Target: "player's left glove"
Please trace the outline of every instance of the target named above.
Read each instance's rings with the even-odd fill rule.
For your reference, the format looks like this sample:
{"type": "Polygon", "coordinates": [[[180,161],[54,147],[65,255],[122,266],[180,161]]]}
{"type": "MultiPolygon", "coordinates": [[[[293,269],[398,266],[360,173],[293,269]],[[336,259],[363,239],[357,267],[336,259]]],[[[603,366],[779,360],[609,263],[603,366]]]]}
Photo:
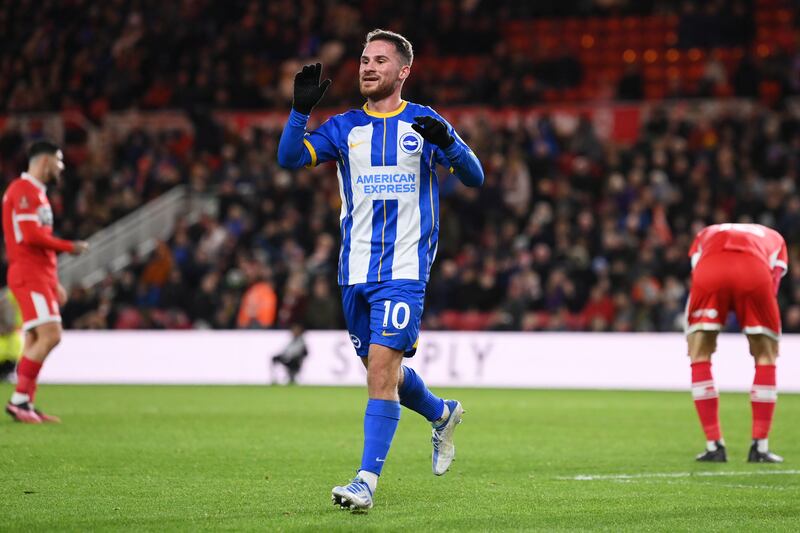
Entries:
{"type": "Polygon", "coordinates": [[[431,116],[418,116],[413,118],[416,123],[410,126],[426,140],[444,149],[448,147],[455,142],[455,138],[449,133],[447,128],[443,122],[431,116]]]}

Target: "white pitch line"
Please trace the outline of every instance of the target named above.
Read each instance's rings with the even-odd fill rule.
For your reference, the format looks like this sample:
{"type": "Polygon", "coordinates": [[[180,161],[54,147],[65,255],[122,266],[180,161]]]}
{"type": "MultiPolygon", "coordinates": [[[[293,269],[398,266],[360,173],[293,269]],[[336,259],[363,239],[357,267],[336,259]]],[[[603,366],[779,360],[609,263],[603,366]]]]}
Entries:
{"type": "Polygon", "coordinates": [[[752,476],[773,475],[800,475],[800,470],[769,470],[765,471],[711,471],[689,472],[659,473],[623,474],[580,475],[574,476],[565,476],[555,477],[559,480],[578,481],[613,480],[627,480],[657,478],[677,478],[700,477],[752,476]]]}
{"type": "MultiPolygon", "coordinates": [[[[744,489],[773,490],[791,490],[791,487],[764,485],[753,485],[729,483],[723,483],[697,480],[695,484],[704,486],[744,489]]],[[[679,485],[685,486],[688,480],[687,478],[678,478],[680,479],[668,480],[613,480],[619,483],[631,483],[679,485]]]]}

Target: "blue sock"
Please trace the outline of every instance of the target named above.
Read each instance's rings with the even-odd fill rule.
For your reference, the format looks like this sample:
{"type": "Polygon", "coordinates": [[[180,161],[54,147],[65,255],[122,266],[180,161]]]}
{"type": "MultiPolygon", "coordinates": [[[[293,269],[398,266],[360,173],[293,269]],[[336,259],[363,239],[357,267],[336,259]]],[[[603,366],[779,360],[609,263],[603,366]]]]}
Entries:
{"type": "Polygon", "coordinates": [[[404,380],[402,385],[399,390],[400,404],[424,416],[428,421],[433,422],[440,418],[444,411],[444,401],[431,393],[423,381],[416,373],[413,369],[403,366],[404,380]]]}
{"type": "Polygon", "coordinates": [[[360,471],[364,470],[380,475],[394,435],[398,425],[401,411],[400,405],[397,401],[374,399],[369,399],[366,410],[364,421],[364,446],[360,471]]]}

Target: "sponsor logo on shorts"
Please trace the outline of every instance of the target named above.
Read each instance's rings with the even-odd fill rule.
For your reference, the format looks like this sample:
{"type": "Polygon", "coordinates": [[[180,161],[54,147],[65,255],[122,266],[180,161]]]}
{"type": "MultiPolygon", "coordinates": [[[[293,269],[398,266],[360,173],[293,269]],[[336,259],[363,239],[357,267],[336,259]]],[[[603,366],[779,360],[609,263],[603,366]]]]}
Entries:
{"type": "Polygon", "coordinates": [[[362,344],[360,339],[355,335],[351,334],[350,339],[355,348],[358,349],[360,348],[362,344]]]}
{"type": "Polygon", "coordinates": [[[712,308],[710,309],[700,309],[695,311],[691,313],[691,318],[703,318],[716,319],[719,315],[718,311],[712,308]]]}

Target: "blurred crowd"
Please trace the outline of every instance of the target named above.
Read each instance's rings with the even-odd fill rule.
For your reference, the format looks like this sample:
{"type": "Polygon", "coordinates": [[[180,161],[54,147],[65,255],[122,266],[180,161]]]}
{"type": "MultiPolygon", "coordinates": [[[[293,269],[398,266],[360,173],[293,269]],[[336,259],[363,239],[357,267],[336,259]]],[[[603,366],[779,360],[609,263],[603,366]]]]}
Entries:
{"type": "MultiPolygon", "coordinates": [[[[601,140],[586,117],[568,126],[544,114],[517,121],[496,120],[479,113],[455,122],[456,128],[477,153],[486,169],[484,188],[468,189],[442,171],[440,247],[427,294],[425,328],[521,330],[668,331],[681,329],[690,271],[686,254],[694,234],[705,224],[720,222],[759,222],[780,230],[790,245],[790,272],[781,286],[780,299],[786,331],[800,332],[800,199],[797,188],[800,165],[800,122],[796,111],[741,106],[715,111],[684,106],[654,107],[643,123],[637,142],[627,146],[601,140]]],[[[179,223],[175,235],[147,257],[134,257],[130,266],[91,289],[73,287],[63,315],[66,328],[269,328],[303,324],[310,329],[343,327],[336,277],[339,206],[338,184],[333,165],[290,172],[278,168],[275,156],[279,126],[243,137],[227,132],[214,152],[197,152],[192,142],[161,142],[161,136],[180,139],[178,134],[152,134],[134,129],[112,152],[117,159],[110,182],[148,165],[169,165],[170,182],[188,184],[196,193],[213,192],[220,204],[216,215],[179,223]]],[[[73,206],[62,206],[57,229],[82,227],[84,216],[73,206]]],[[[89,174],[96,157],[87,157],[73,172],[89,174]]],[[[165,185],[147,178],[143,177],[144,189],[165,185]]]]}
{"type": "Polygon", "coordinates": [[[692,118],[682,108],[655,108],[633,146],[623,147],[599,141],[587,119],[570,132],[559,131],[546,116],[531,124],[491,130],[478,125],[466,131],[487,169],[487,182],[481,191],[459,188],[443,202],[440,257],[429,291],[429,309],[434,311],[431,325],[465,329],[639,331],[681,330],[690,270],[686,254],[694,235],[706,224],[730,221],[760,223],[779,229],[790,244],[791,270],[779,293],[787,331],[800,331],[800,201],[797,188],[800,165],[800,122],[796,113],[732,111],[692,118]]]}
{"type": "MultiPolygon", "coordinates": [[[[690,89],[670,86],[665,97],[718,96],[714,87],[731,85],[731,95],[761,96],[765,79],[773,96],[764,107],[725,105],[714,111],[669,103],[651,108],[635,143],[625,146],[601,139],[587,116],[567,126],[544,113],[518,120],[499,120],[487,110],[453,124],[479,156],[487,174],[483,189],[468,189],[442,171],[440,247],[427,294],[426,329],[665,331],[681,329],[690,271],[686,252],[698,228],[714,222],[759,222],[781,230],[790,245],[790,269],[779,294],[786,332],[800,332],[800,121],[787,96],[800,93],[800,52],[790,44],[754,54],[756,5],[784,6],[784,0],[637,1],[627,0],[546,0],[539,2],[460,0],[390,2],[386,0],[232,0],[228,1],[80,0],[20,0],[0,9],[0,105],[12,119],[0,124],[0,177],[4,186],[25,167],[25,146],[33,139],[53,134],[42,117],[14,124],[13,116],[31,112],[65,110],[63,140],[67,164],[63,184],[50,190],[58,235],[83,239],[178,184],[218,199],[217,213],[180,221],[174,235],[145,258],[133,253],[130,265],[91,288],[72,287],[62,317],[67,328],[284,328],[296,324],[315,329],[344,327],[336,279],[340,199],[333,166],[289,172],[277,167],[278,123],[240,134],[216,121],[214,112],[230,108],[288,110],[294,73],[304,60],[321,59],[334,83],[324,98],[327,106],[361,105],[356,88],[357,59],[364,34],[378,25],[404,33],[414,42],[418,64],[403,97],[429,105],[531,105],[548,90],[575,87],[594,75],[573,48],[544,40],[528,55],[517,52],[504,29],[515,22],[554,17],[666,16],[677,20],[675,47],[708,59],[701,82],[690,89]],[[108,111],[179,109],[187,127],[115,127],[108,111]],[[742,57],[732,72],[718,58],[719,47],[741,47],[742,57]]],[[[610,96],[591,94],[586,97],[637,99],[645,96],[643,72],[631,64],[610,96]]]]}
{"type": "MultiPolygon", "coordinates": [[[[196,109],[205,107],[251,109],[287,105],[291,97],[291,81],[300,61],[320,59],[334,82],[325,100],[330,105],[352,105],[359,100],[354,76],[364,34],[378,25],[406,34],[414,44],[419,58],[433,61],[434,69],[423,69],[408,82],[407,97],[434,105],[445,103],[529,104],[542,98],[544,92],[579,86],[589,65],[579,61],[577,50],[561,41],[536,43],[526,54],[514,50],[507,24],[544,17],[679,16],[676,46],[685,48],[746,47],[754,41],[754,2],[746,0],[677,1],[665,0],[552,0],[532,2],[461,0],[391,2],[387,0],[333,0],[326,2],[286,0],[186,0],[171,2],[152,0],[112,0],[100,3],[89,0],[18,0],[0,9],[0,108],[13,112],[78,109],[99,122],[110,109],[196,109]],[[451,63],[448,58],[474,58],[468,63],[451,63]]],[[[771,58],[753,57],[731,72],[711,61],[715,78],[745,76],[757,88],[760,79],[781,71],[781,90],[791,95],[800,91],[800,57],[795,49],[775,51],[771,58]]],[[[617,92],[621,98],[643,98],[633,79],[617,92]]],[[[603,88],[588,86],[588,99],[603,88]]]]}

